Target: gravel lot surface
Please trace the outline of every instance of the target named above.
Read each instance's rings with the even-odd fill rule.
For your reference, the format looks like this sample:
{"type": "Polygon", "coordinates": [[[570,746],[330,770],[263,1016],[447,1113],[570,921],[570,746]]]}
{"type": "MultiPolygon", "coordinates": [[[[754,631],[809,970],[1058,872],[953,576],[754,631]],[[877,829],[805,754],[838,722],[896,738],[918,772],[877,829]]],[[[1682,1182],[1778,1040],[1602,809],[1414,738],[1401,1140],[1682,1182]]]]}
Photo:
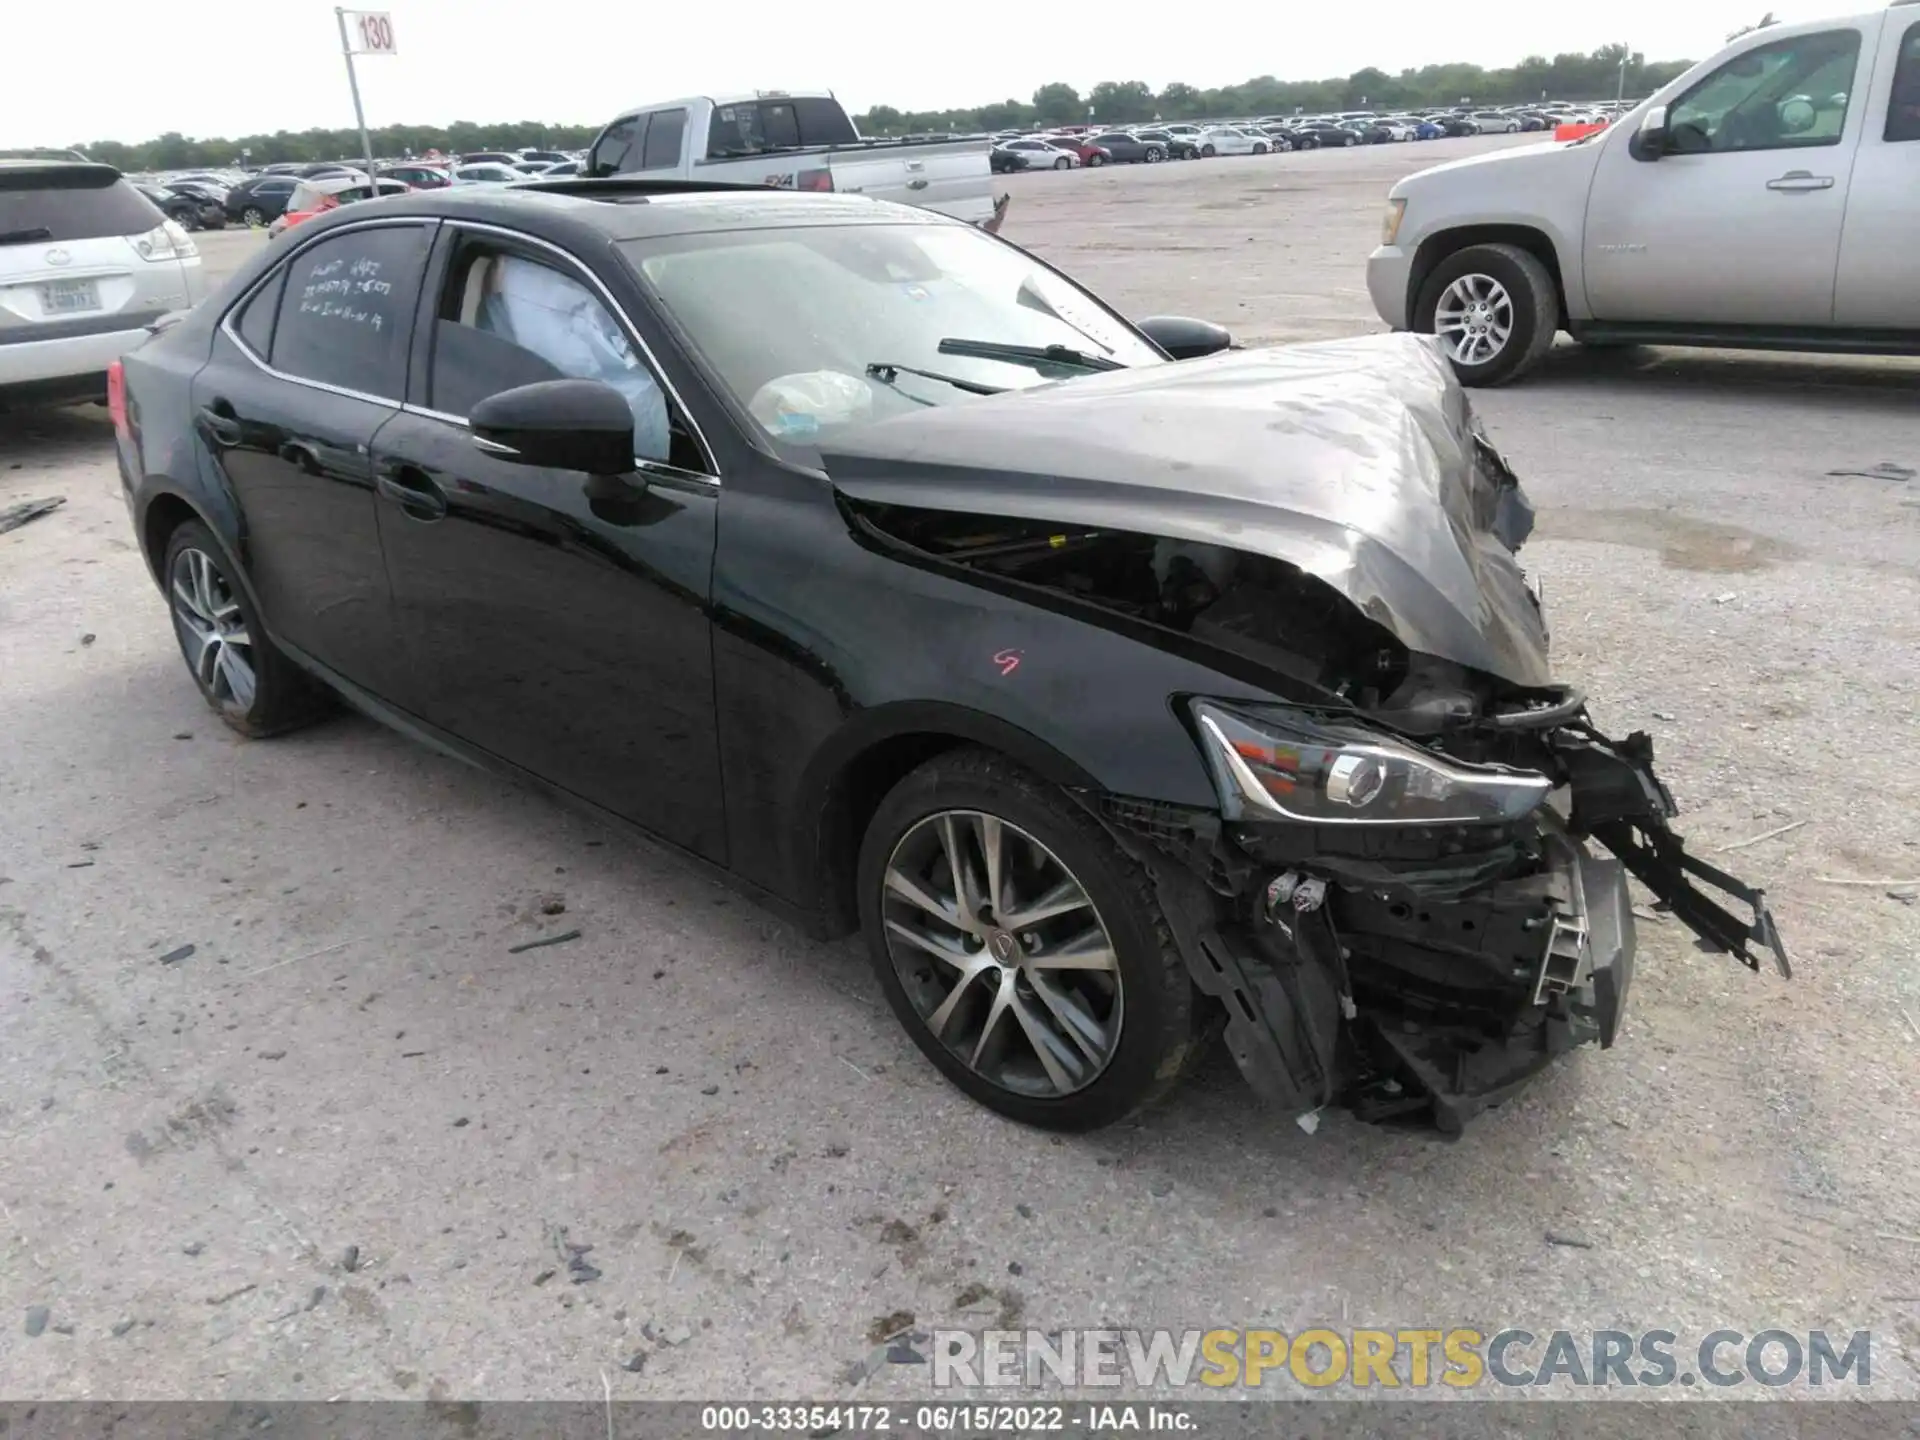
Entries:
{"type": "MultiPolygon", "coordinates": [[[[1066,1141],[1014,1128],[966,1101],[921,1060],[878,997],[856,944],[823,947],[660,855],[350,716],[269,744],[239,741],[200,703],[119,502],[104,411],[79,409],[0,416],[0,503],[59,493],[66,507],[0,539],[0,1391],[3,1397],[602,1397],[866,1395],[922,1391],[924,1371],[872,1362],[877,1340],[905,1325],[1400,1327],[1874,1330],[1874,1393],[1920,1393],[1920,1108],[1920,732],[1920,485],[1828,473],[1920,458],[1911,363],[1639,351],[1591,354],[1563,344],[1531,382],[1475,401],[1542,511],[1535,545],[1562,665],[1610,729],[1651,728],[1695,848],[1768,888],[1797,966],[1791,982],[1694,951],[1672,923],[1643,925],[1640,972],[1619,1046],[1581,1053],[1453,1144],[1331,1117],[1315,1137],[1258,1108],[1225,1058],[1137,1124],[1066,1141]],[[511,945],[577,927],[578,941],[513,955],[511,945]],[[1798,821],[1800,827],[1722,857],[1713,852],[1798,821]]],[[[1008,232],[1133,312],[1202,314],[1262,343],[1377,329],[1362,282],[1385,188],[1399,173],[1494,142],[1463,142],[1018,177],[1008,232]]],[[[211,267],[229,270],[260,236],[203,236],[211,267]]]]}

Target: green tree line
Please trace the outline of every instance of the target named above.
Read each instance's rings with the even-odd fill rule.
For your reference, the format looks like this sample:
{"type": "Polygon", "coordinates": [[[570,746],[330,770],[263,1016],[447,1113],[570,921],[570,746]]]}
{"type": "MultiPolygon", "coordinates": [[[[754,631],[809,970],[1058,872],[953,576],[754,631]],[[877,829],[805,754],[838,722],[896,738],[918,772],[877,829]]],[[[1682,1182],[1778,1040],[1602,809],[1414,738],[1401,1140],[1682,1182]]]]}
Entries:
{"type": "MultiPolygon", "coordinates": [[[[1691,61],[1652,62],[1620,45],[1590,52],[1528,57],[1512,67],[1491,70],[1472,64],[1433,65],[1392,74],[1370,66],[1343,78],[1287,82],[1266,74],[1232,86],[1204,89],[1175,81],[1157,92],[1141,81],[1102,81],[1084,94],[1062,81],[1041,86],[1026,103],[1015,99],[975,107],[937,111],[907,111],[882,104],[855,118],[863,134],[881,136],[934,131],[968,132],[1087,122],[1113,123],[1335,111],[1362,108],[1381,110],[1466,103],[1489,105],[1552,99],[1593,100],[1613,97],[1620,85],[1623,56],[1627,96],[1645,95],[1686,70],[1691,61]]],[[[315,129],[202,139],[171,132],[143,142],[98,141],[78,147],[97,160],[130,170],[173,170],[212,166],[340,159],[360,154],[360,138],[356,129],[315,129]]],[[[600,127],[527,121],[487,124],[463,121],[444,126],[393,125],[371,130],[376,157],[530,148],[581,149],[589,143],[600,127]]]]}
{"type": "MultiPolygon", "coordinates": [[[[129,171],[177,170],[248,163],[256,166],[269,163],[332,160],[357,157],[362,152],[359,131],[351,128],[316,128],[297,132],[284,131],[227,138],[198,139],[171,132],[141,143],[102,141],[77,146],[93,159],[129,171]]],[[[435,148],[450,155],[482,150],[518,150],[526,148],[582,149],[597,135],[600,125],[563,125],[531,121],[485,124],[464,121],[446,125],[393,125],[369,130],[376,158],[415,157],[435,148]]]]}
{"type": "Polygon", "coordinates": [[[1544,99],[1596,100],[1613,98],[1621,86],[1621,59],[1626,61],[1625,94],[1641,97],[1683,73],[1693,61],[1648,62],[1643,54],[1615,45],[1590,52],[1528,57],[1512,67],[1491,70],[1474,64],[1443,64],[1403,70],[1396,76],[1370,66],[1345,77],[1311,81],[1285,81],[1266,74],[1232,86],[1204,89],[1176,81],[1156,92],[1142,81],[1103,81],[1084,94],[1064,82],[1041,86],[1026,103],[1015,98],[971,108],[937,111],[907,111],[880,104],[854,119],[864,134],[877,135],[952,131],[965,132],[1089,122],[1117,124],[1295,113],[1322,113],[1364,108],[1382,111],[1423,106],[1516,104],[1544,99]]]}

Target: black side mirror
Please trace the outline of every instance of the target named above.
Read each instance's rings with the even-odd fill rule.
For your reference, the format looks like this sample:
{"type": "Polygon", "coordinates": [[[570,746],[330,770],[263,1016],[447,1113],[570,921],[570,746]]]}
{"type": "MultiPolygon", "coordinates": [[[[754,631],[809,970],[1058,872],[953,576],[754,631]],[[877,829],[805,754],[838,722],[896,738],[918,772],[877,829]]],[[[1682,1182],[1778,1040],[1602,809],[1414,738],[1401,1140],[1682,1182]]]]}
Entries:
{"type": "Polygon", "coordinates": [[[635,467],[635,423],[627,400],[609,385],[596,380],[558,379],[527,384],[495,394],[473,405],[469,418],[474,445],[485,453],[515,463],[604,475],[629,474],[635,467]]]}
{"type": "Polygon", "coordinates": [[[1656,162],[1666,153],[1668,137],[1668,111],[1665,105],[1654,107],[1648,111],[1629,143],[1629,154],[1635,161],[1656,162]]]}
{"type": "Polygon", "coordinates": [[[1203,320],[1174,316],[1154,316],[1137,322],[1136,327],[1174,360],[1197,358],[1231,348],[1234,342],[1231,333],[1223,327],[1203,320]]]}

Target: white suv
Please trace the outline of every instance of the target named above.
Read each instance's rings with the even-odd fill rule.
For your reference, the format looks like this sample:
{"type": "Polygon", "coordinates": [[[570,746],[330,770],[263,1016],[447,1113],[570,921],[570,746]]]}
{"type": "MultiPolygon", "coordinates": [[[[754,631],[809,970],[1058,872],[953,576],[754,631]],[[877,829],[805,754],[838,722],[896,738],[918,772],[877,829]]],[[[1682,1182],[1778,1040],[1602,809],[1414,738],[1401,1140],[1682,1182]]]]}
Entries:
{"type": "Polygon", "coordinates": [[[206,292],[199,254],[191,239],[110,166],[66,161],[0,160],[0,401],[70,401],[105,398],[107,366],[142,337],[146,327],[167,312],[191,308],[206,292]]]}

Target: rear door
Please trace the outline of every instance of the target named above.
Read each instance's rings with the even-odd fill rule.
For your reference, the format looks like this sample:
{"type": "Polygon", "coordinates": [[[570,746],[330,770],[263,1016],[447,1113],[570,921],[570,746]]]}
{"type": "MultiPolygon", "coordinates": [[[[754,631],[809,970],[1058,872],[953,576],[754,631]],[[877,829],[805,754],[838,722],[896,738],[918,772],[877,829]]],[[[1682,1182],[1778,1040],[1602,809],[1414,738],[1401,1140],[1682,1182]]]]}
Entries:
{"type": "Polygon", "coordinates": [[[194,254],[191,242],[162,228],[165,218],[156,206],[110,167],[67,163],[41,165],[0,163],[0,383],[102,372],[145,326],[169,310],[186,308],[196,300],[183,259],[194,254]]]}
{"type": "Polygon", "coordinates": [[[442,730],[712,860],[726,859],[708,606],[719,484],[710,455],[631,324],[589,268],[544,242],[502,230],[447,224],[416,343],[411,407],[379,432],[373,456],[381,499],[378,522],[398,619],[411,653],[402,706],[442,730]],[[515,463],[475,447],[466,419],[474,404],[507,388],[562,377],[600,379],[625,393],[636,412],[636,471],[627,477],[600,477],[515,463]]]}
{"type": "Polygon", "coordinates": [[[276,266],[223,318],[207,365],[193,381],[197,438],[239,511],[240,554],[236,557],[250,581],[271,634],[353,683],[391,701],[401,675],[403,650],[395,631],[377,529],[371,447],[377,432],[398,413],[405,393],[411,327],[434,228],[433,222],[398,219],[335,227],[276,266]]]}
{"type": "Polygon", "coordinates": [[[1868,94],[1869,115],[1855,165],[1842,239],[1835,295],[1834,324],[1845,327],[1920,330],[1920,23],[1895,10],[1888,15],[1874,82],[1868,94]]]}

